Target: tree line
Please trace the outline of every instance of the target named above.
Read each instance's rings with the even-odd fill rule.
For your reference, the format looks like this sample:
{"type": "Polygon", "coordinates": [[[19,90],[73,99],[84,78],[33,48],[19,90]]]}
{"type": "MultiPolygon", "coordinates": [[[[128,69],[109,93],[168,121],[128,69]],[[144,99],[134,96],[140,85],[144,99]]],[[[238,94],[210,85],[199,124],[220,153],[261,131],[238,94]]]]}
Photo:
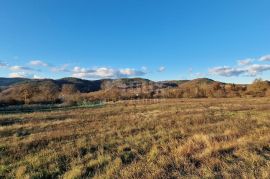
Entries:
{"type": "Polygon", "coordinates": [[[149,84],[134,88],[119,88],[115,87],[113,88],[100,90],[95,92],[85,93],[81,93],[74,84],[64,84],[59,86],[52,82],[36,83],[27,83],[13,86],[9,89],[5,90],[0,93],[0,105],[37,104],[51,104],[62,103],[68,105],[72,105],[88,101],[111,101],[135,99],[169,98],[214,98],[237,97],[263,97],[270,96],[270,85],[268,81],[264,81],[260,79],[256,79],[253,83],[249,85],[227,84],[218,82],[208,83],[201,83],[161,89],[149,84]]]}

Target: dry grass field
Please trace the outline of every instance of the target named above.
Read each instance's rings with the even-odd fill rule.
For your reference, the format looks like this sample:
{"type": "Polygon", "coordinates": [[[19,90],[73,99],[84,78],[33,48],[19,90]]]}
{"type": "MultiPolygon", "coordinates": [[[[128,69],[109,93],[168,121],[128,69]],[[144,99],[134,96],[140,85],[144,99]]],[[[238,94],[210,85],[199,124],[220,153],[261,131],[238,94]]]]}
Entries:
{"type": "Polygon", "coordinates": [[[150,104],[142,102],[135,104],[125,102],[105,105],[99,108],[79,109],[63,111],[41,112],[18,114],[0,115],[0,178],[121,178],[125,179],[130,178],[270,178],[270,98],[254,98],[246,99],[234,98],[232,99],[172,99],[150,104]]]}

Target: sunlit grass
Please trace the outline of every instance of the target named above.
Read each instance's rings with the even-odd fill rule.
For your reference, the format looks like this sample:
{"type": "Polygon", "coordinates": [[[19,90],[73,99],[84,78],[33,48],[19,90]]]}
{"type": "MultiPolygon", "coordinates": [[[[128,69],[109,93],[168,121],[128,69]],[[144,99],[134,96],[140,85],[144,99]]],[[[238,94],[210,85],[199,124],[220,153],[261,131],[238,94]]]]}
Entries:
{"type": "Polygon", "coordinates": [[[69,178],[159,178],[188,178],[192,177],[217,178],[253,177],[258,178],[269,178],[270,174],[270,111],[269,98],[235,99],[179,99],[164,100],[157,102],[136,103],[128,102],[117,103],[94,109],[80,109],[64,111],[42,112],[23,114],[0,115],[1,124],[6,124],[0,126],[0,177],[15,178],[54,178],[58,177],[69,178]]]}

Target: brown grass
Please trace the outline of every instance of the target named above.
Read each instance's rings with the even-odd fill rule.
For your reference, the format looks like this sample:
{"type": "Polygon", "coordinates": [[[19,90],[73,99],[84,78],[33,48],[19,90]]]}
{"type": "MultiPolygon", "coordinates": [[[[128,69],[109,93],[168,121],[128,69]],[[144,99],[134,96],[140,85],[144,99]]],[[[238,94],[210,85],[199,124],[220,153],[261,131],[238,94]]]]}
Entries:
{"type": "Polygon", "coordinates": [[[165,100],[151,104],[141,102],[133,103],[121,102],[94,109],[79,109],[67,111],[42,112],[25,114],[7,115],[0,115],[0,177],[13,178],[138,178],[270,178],[270,113],[269,98],[261,98],[241,99],[235,98],[233,99],[177,99],[165,100]]]}

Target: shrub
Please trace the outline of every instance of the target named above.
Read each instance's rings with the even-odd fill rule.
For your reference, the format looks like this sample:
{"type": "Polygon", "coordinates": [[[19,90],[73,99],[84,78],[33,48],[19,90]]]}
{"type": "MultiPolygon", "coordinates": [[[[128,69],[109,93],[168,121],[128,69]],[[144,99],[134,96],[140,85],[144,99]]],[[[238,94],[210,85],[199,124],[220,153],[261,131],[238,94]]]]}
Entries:
{"type": "Polygon", "coordinates": [[[266,91],[270,88],[269,82],[261,80],[262,79],[256,79],[252,84],[248,86],[247,90],[247,94],[251,95],[255,97],[262,97],[266,95],[266,91]]]}

